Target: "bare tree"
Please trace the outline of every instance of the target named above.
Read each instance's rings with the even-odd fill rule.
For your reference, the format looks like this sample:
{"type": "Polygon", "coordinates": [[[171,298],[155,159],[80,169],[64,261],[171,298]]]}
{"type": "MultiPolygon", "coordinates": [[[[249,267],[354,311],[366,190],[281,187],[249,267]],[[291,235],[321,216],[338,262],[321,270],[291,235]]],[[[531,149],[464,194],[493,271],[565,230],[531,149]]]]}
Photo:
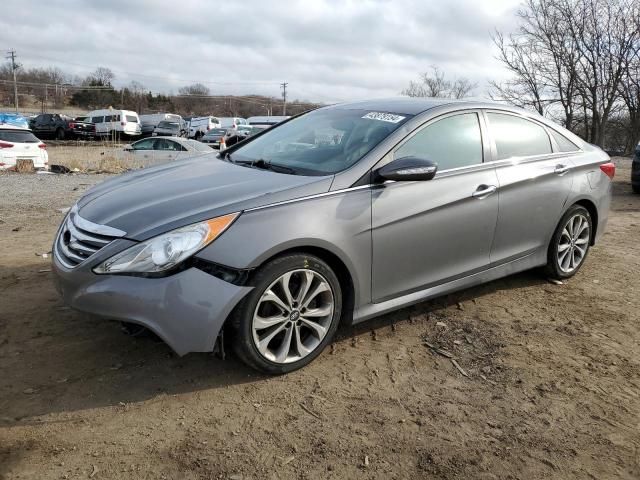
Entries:
{"type": "Polygon", "coordinates": [[[179,94],[177,98],[177,105],[183,110],[196,115],[203,115],[210,111],[211,111],[213,102],[207,98],[203,98],[210,95],[210,89],[203,84],[197,83],[192,85],[184,86],[178,90],[179,94]]]}
{"type": "Polygon", "coordinates": [[[452,80],[446,79],[445,74],[436,66],[432,66],[430,71],[422,74],[420,82],[410,81],[409,86],[402,90],[401,94],[406,96],[415,97],[454,98],[458,99],[470,96],[477,87],[477,83],[472,82],[464,77],[459,77],[452,80]]]}
{"type": "Polygon", "coordinates": [[[111,87],[112,83],[115,78],[115,74],[108,68],[104,67],[99,67],[85,79],[84,84],[90,86],[106,86],[111,87]]]}
{"type": "Polygon", "coordinates": [[[521,26],[506,38],[497,31],[494,40],[499,52],[498,58],[512,74],[512,78],[501,84],[492,83],[492,98],[508,101],[517,105],[534,108],[541,114],[557,111],[558,105],[563,113],[562,120],[566,127],[575,130],[580,128],[587,141],[604,146],[607,121],[620,105],[620,86],[628,59],[639,40],[640,31],[633,19],[638,8],[636,0],[527,0],[517,15],[521,26]],[[583,112],[579,122],[576,118],[579,111],[583,112]]]}
{"type": "Polygon", "coordinates": [[[210,93],[209,88],[202,84],[197,83],[190,85],[186,86],[179,89],[179,95],[208,96],[210,93]]]}
{"type": "MultiPolygon", "coordinates": [[[[627,58],[624,65],[624,74],[619,89],[620,96],[626,108],[626,112],[628,117],[627,126],[627,135],[625,149],[625,154],[631,154],[640,142],[640,42],[637,42],[632,49],[632,53],[627,58]]],[[[636,28],[640,31],[640,6],[634,13],[632,19],[636,24],[636,28]]]]}

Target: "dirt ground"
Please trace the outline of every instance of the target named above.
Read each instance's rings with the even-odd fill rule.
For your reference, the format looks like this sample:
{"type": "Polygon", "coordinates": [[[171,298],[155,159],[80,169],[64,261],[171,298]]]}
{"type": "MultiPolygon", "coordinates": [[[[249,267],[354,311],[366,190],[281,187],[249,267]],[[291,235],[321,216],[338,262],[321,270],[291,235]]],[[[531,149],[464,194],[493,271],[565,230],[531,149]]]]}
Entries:
{"type": "MultiPolygon", "coordinates": [[[[65,308],[51,285],[48,260],[33,254],[47,251],[62,214],[56,210],[68,205],[94,181],[88,176],[57,185],[51,201],[35,203],[27,196],[0,203],[0,479],[121,478],[150,479],[342,479],[346,478],[523,479],[640,479],[640,196],[631,194],[628,159],[619,159],[609,229],[578,275],[561,286],[550,283],[537,272],[527,272],[389,315],[352,329],[342,329],[335,343],[306,369],[281,377],[266,377],[249,370],[233,358],[222,360],[210,354],[192,354],[178,359],[163,343],[124,336],[116,323],[98,320],[65,308]],[[467,377],[446,357],[434,352],[424,342],[452,353],[467,377]]],[[[0,190],[16,183],[15,176],[0,176],[0,190]]]]}

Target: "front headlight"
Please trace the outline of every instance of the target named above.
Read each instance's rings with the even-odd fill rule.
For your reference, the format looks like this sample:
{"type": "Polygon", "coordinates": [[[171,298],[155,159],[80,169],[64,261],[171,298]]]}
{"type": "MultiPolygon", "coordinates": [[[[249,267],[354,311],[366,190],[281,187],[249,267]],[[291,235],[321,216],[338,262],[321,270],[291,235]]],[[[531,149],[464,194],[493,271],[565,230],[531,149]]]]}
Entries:
{"type": "Polygon", "coordinates": [[[94,272],[99,274],[120,273],[153,273],[165,271],[177,265],[213,241],[225,231],[240,214],[234,213],[177,229],[150,239],[135,245],[115,255],[94,268],[94,272]]]}

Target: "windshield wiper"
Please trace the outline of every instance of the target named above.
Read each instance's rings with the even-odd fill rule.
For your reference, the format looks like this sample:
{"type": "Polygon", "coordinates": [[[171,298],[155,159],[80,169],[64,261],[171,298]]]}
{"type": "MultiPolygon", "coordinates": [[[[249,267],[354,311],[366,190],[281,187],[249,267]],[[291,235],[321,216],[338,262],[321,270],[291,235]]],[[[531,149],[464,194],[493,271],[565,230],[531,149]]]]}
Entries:
{"type": "Polygon", "coordinates": [[[275,164],[270,161],[266,161],[263,159],[258,159],[256,160],[236,160],[231,162],[240,165],[245,165],[254,168],[273,171],[275,172],[289,174],[297,174],[297,170],[293,168],[279,164],[275,164]]]}
{"type": "Polygon", "coordinates": [[[270,161],[266,161],[263,159],[259,159],[254,162],[253,166],[260,169],[269,170],[281,173],[294,174],[296,173],[296,170],[290,167],[278,164],[274,164],[270,161]]]}

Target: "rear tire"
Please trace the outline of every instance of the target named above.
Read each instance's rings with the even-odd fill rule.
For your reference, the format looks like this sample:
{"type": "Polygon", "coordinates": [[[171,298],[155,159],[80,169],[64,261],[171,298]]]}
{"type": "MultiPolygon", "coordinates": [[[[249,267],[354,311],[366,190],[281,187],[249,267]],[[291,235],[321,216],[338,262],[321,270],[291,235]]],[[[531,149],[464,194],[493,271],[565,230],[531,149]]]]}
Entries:
{"type": "Polygon", "coordinates": [[[304,254],[291,254],[274,259],[258,269],[251,282],[254,288],[236,309],[230,321],[234,331],[233,347],[238,356],[249,366],[267,374],[284,374],[303,367],[320,355],[337,330],[342,311],[342,294],[339,281],[332,269],[321,258],[304,254]]]}
{"type": "Polygon", "coordinates": [[[64,140],[65,136],[65,132],[63,128],[58,128],[55,133],[55,139],[58,140],[64,140]]]}
{"type": "Polygon", "coordinates": [[[579,205],[572,205],[561,219],[551,240],[548,250],[546,273],[550,278],[560,280],[569,278],[576,274],[584,263],[589,251],[593,226],[591,216],[586,208],[579,205]]]}
{"type": "Polygon", "coordinates": [[[640,194],[640,184],[634,185],[632,183],[632,189],[634,193],[639,194],[640,194]]]}

